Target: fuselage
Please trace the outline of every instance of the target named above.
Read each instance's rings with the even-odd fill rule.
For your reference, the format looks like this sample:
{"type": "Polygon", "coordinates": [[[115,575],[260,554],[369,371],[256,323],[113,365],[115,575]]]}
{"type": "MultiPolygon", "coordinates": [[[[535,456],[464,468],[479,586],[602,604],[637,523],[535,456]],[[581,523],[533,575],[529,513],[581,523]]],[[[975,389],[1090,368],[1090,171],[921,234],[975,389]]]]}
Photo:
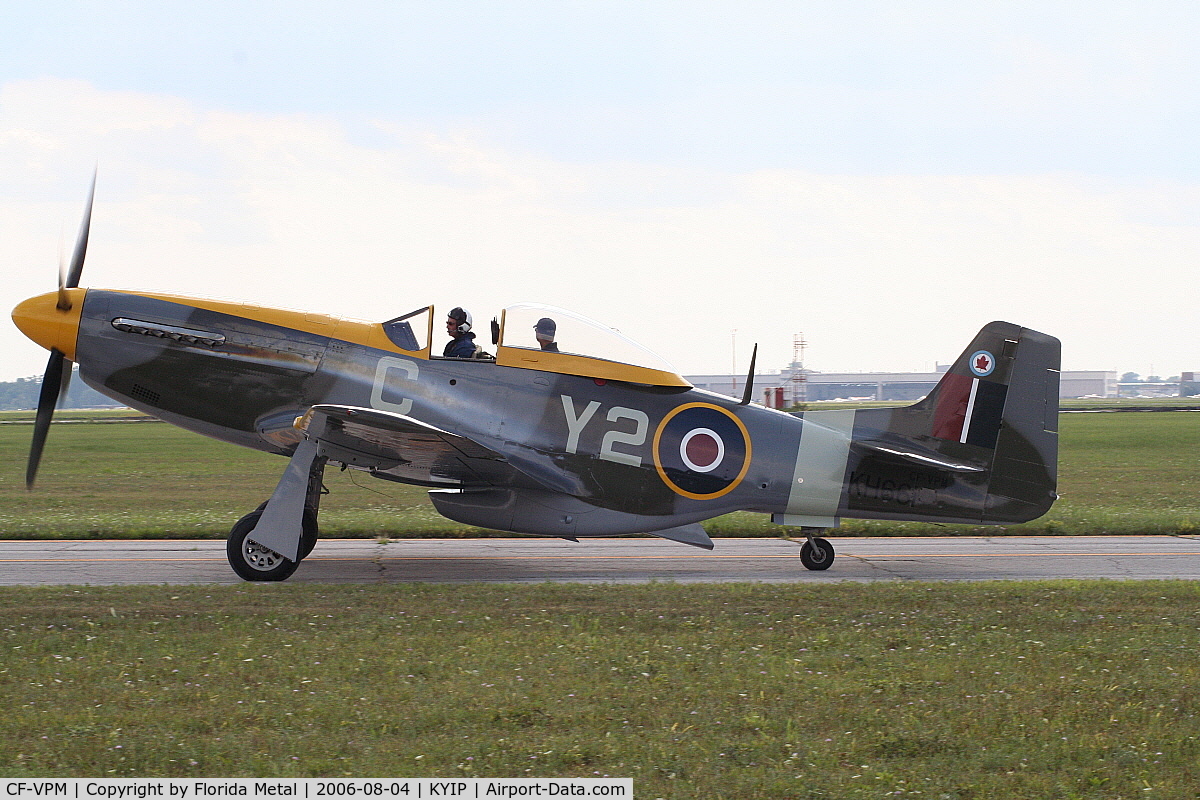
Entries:
{"type": "MultiPolygon", "coordinates": [[[[434,487],[469,490],[500,489],[535,498],[559,495],[629,517],[621,525],[636,526],[653,517],[665,527],[702,520],[739,509],[768,513],[784,524],[833,527],[841,516],[976,522],[983,516],[987,493],[985,468],[955,474],[908,459],[897,463],[851,446],[893,426],[891,412],[823,411],[797,416],[694,389],[677,374],[594,358],[506,346],[503,334],[494,358],[467,360],[434,357],[432,330],[390,329],[386,324],[224,301],[127,291],[72,289],[68,311],[60,310],[56,293],[29,299],[14,311],[14,320],[32,339],[78,364],[80,378],[103,394],[179,426],[230,443],[287,456],[305,436],[294,423],[317,404],[373,409],[413,419],[503,455],[504,469],[481,463],[478,480],[463,477],[462,465],[444,477],[436,464],[420,464],[399,454],[392,465],[371,467],[378,477],[434,487]]],[[[941,441],[942,450],[969,447],[941,441]]]]}

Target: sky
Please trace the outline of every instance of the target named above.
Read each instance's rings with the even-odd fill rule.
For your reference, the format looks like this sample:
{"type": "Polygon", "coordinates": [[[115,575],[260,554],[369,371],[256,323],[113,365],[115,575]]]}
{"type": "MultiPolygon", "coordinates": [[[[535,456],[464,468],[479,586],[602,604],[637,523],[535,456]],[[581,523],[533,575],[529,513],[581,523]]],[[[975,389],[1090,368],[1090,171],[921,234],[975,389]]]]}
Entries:
{"type": "MultiPolygon", "coordinates": [[[[54,289],[60,254],[72,247],[93,168],[99,171],[84,285],[227,298],[382,321],[433,302],[439,311],[464,305],[479,322],[520,301],[544,302],[590,316],[644,343],[686,374],[745,370],[756,342],[761,370],[785,368],[802,333],[807,367],[823,371],[925,371],[953,360],[987,321],[1003,319],[1055,335],[1063,341],[1063,368],[1171,375],[1200,369],[1200,322],[1196,295],[1200,239],[1200,6],[1192,2],[622,2],[49,2],[5,4],[0,51],[0,306],[54,289]]],[[[0,381],[42,373],[47,355],[7,322],[0,324],[0,381]]]]}

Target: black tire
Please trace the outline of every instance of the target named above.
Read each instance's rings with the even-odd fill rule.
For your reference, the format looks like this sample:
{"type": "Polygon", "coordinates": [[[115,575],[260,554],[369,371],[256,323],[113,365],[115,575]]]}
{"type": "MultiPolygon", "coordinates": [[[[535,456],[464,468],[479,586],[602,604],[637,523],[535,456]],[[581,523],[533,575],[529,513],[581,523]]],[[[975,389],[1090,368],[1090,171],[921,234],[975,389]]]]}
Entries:
{"type": "Polygon", "coordinates": [[[810,570],[819,571],[828,569],[833,562],[835,553],[833,547],[826,539],[815,537],[803,543],[800,550],[800,560],[805,567],[810,570]]]}
{"type": "Polygon", "coordinates": [[[305,510],[302,519],[302,532],[300,545],[298,554],[300,560],[307,558],[316,545],[319,534],[317,515],[307,507],[305,510]]]}
{"type": "Polygon", "coordinates": [[[246,538],[256,526],[266,504],[243,517],[233,526],[227,540],[227,557],[231,567],[238,576],[248,581],[283,581],[292,575],[298,567],[301,560],[310,554],[318,537],[317,517],[310,509],[305,509],[298,561],[294,562],[246,538]]]}

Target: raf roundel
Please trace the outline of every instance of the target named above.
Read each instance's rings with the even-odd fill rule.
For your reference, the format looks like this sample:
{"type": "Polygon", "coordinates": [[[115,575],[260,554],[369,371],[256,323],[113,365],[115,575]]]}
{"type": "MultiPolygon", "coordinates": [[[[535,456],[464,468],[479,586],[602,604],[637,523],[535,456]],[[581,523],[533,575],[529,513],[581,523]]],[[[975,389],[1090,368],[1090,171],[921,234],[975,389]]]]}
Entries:
{"type": "Polygon", "coordinates": [[[985,350],[980,350],[975,352],[971,355],[968,363],[973,374],[979,377],[985,377],[989,375],[994,371],[996,363],[995,357],[989,352],[985,350]]]}
{"type": "Polygon", "coordinates": [[[748,432],[741,421],[729,411],[708,403],[692,403],[680,406],[668,413],[659,425],[654,437],[654,461],[660,477],[677,494],[694,499],[714,499],[732,491],[746,474],[750,462],[751,448],[748,432]]]}

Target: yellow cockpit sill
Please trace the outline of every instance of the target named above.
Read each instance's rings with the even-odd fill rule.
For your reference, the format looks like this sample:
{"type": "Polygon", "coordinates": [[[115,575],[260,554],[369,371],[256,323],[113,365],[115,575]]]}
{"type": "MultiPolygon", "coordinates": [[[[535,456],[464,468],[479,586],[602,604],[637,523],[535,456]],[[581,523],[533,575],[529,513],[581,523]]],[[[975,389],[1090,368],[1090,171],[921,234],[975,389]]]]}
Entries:
{"type": "Polygon", "coordinates": [[[504,366],[539,370],[548,372],[658,386],[690,388],[691,384],[675,373],[584,356],[562,353],[558,353],[522,348],[499,346],[495,363],[504,366]]]}

